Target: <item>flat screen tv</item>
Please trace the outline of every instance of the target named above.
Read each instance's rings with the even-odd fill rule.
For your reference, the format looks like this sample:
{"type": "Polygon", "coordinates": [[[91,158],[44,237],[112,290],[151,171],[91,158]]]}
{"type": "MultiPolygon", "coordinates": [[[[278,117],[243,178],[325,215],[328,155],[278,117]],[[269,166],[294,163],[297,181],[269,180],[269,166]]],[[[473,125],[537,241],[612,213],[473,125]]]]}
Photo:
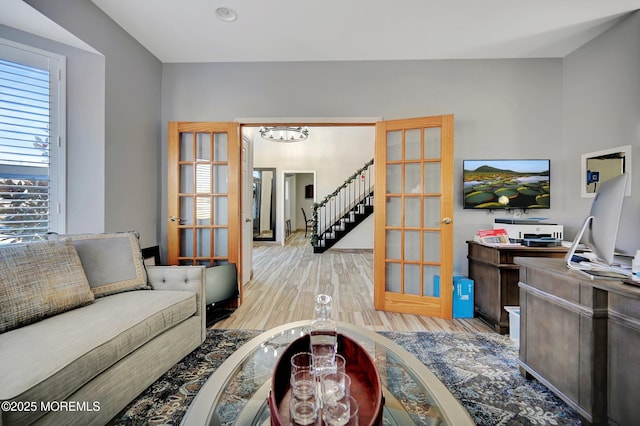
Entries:
{"type": "Polygon", "coordinates": [[[464,191],[463,208],[468,209],[550,209],[550,159],[517,159],[515,160],[463,160],[463,185],[464,191]]]}

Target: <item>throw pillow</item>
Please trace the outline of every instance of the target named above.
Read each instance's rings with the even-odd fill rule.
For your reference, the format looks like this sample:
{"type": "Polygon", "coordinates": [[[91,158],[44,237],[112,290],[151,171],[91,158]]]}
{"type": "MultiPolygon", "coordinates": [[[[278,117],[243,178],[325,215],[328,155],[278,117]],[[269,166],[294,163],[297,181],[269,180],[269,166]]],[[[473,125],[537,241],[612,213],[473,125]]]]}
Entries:
{"type": "Polygon", "coordinates": [[[77,250],[91,288],[96,297],[100,297],[127,291],[146,289],[152,288],[148,285],[146,271],[144,267],[138,236],[135,232],[116,233],[63,235],[58,238],[70,239],[77,250]]]}
{"type": "Polygon", "coordinates": [[[6,245],[0,248],[0,333],[8,331],[43,319],[50,316],[93,302],[94,296],[90,288],[75,247],[69,242],[60,241],[56,242],[43,241],[41,242],[6,245]]]}

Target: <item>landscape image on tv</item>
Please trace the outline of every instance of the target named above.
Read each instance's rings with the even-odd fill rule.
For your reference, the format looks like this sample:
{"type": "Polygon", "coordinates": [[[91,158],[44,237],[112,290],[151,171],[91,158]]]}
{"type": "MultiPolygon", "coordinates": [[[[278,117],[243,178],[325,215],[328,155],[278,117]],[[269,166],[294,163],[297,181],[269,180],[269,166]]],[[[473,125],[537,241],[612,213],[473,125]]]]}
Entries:
{"type": "Polygon", "coordinates": [[[463,160],[463,168],[464,208],[473,209],[550,209],[550,160],[463,160]]]}

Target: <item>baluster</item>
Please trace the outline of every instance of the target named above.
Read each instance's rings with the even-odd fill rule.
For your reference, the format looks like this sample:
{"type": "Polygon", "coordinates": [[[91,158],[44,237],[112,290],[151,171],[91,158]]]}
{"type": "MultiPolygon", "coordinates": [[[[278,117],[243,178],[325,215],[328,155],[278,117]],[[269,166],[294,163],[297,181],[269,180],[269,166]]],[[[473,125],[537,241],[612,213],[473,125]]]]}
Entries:
{"type": "Polygon", "coordinates": [[[330,233],[335,239],[335,233],[337,229],[342,229],[346,224],[346,220],[351,220],[351,211],[354,210],[354,214],[369,205],[369,199],[370,193],[373,189],[372,184],[372,177],[374,162],[372,159],[348,178],[344,185],[340,187],[331,195],[326,197],[324,201],[314,207],[314,220],[315,230],[312,239],[317,247],[326,246],[326,238],[330,233]]]}

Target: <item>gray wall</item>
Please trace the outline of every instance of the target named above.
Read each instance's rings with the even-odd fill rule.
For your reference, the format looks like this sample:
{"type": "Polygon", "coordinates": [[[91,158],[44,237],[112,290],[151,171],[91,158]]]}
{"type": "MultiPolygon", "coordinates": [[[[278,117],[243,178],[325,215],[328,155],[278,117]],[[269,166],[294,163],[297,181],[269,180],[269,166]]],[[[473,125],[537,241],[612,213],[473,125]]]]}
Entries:
{"type": "MultiPolygon", "coordinates": [[[[162,63],[150,53],[90,1],[82,0],[26,0],[30,5],[104,55],[104,68],[101,73],[92,74],[81,67],[74,68],[77,75],[69,71],[68,89],[72,91],[78,78],[90,80],[103,92],[96,99],[103,107],[94,109],[93,90],[81,94],[82,102],[69,106],[67,117],[69,123],[79,120],[102,121],[105,125],[90,130],[104,139],[104,152],[85,157],[85,160],[104,172],[104,199],[101,203],[104,208],[104,231],[116,231],[137,230],[141,235],[141,245],[146,246],[158,243],[160,158],[161,147],[165,145],[161,137],[161,89],[162,63]]],[[[83,221],[91,210],[86,192],[73,191],[69,196],[84,200],[72,222],[83,221]]],[[[84,179],[86,183],[93,174],[89,172],[76,179],[84,179]]],[[[68,143],[83,144],[82,139],[68,143]]]]}
{"type": "Polygon", "coordinates": [[[640,35],[640,14],[636,13],[563,59],[563,129],[564,133],[562,152],[566,166],[563,182],[565,190],[561,220],[574,236],[582,221],[588,214],[592,198],[580,198],[580,154],[626,145],[632,145],[632,197],[626,197],[623,207],[621,228],[618,234],[618,249],[633,254],[640,246],[640,35]]]}
{"type": "MultiPolygon", "coordinates": [[[[562,215],[561,200],[564,195],[562,180],[563,159],[558,147],[562,142],[562,61],[558,59],[533,59],[527,60],[398,61],[394,62],[333,62],[165,64],[163,68],[162,121],[230,121],[240,117],[381,117],[387,119],[455,113],[456,200],[455,231],[455,272],[464,273],[467,267],[465,241],[471,238],[478,228],[492,226],[494,216],[484,212],[462,210],[461,195],[461,166],[463,158],[552,158],[552,175],[557,178],[552,197],[552,209],[544,213],[553,218],[562,215]]],[[[166,153],[163,148],[163,174],[166,167],[166,153]]],[[[162,208],[166,213],[166,200],[162,199],[162,208]]],[[[163,141],[168,136],[163,126],[163,141]]],[[[163,224],[162,231],[164,237],[167,228],[163,224]]],[[[316,194],[320,198],[327,194],[316,194]]]]}
{"type": "MultiPolygon", "coordinates": [[[[171,121],[228,121],[241,117],[381,117],[388,119],[455,113],[456,194],[461,194],[461,164],[463,158],[551,158],[553,183],[552,208],[543,214],[566,225],[566,237],[572,239],[591,202],[579,196],[580,157],[582,153],[628,144],[633,146],[634,164],[638,165],[640,117],[640,17],[637,13],[564,59],[284,63],[162,64],[90,2],[82,0],[28,0],[27,2],[102,53],[103,57],[62,48],[52,51],[68,55],[69,184],[69,225],[83,231],[100,230],[100,221],[106,231],[137,229],[142,233],[143,244],[166,242],[166,122],[171,121]],[[104,187],[104,199],[84,191],[88,183],[104,187]]],[[[494,214],[461,210],[461,195],[456,195],[454,271],[466,274],[466,244],[478,228],[491,226],[494,214]]],[[[623,246],[640,247],[637,228],[640,173],[634,173],[632,197],[625,202],[623,246]]],[[[4,34],[15,32],[0,28],[4,34]]]]}

